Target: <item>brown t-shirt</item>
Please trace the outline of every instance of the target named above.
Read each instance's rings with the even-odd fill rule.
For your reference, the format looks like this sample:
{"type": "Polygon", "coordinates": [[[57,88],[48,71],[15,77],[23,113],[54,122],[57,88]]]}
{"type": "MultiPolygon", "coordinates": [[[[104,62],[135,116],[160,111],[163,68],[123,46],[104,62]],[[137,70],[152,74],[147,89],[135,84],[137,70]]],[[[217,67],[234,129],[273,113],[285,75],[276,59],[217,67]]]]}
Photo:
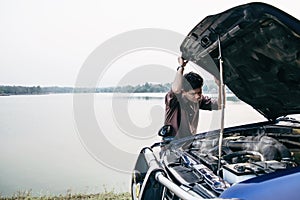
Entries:
{"type": "Polygon", "coordinates": [[[218,105],[217,101],[210,98],[202,95],[202,97],[199,103],[195,103],[188,100],[184,98],[182,98],[182,94],[176,94],[170,91],[166,94],[165,99],[166,108],[165,113],[165,125],[172,125],[174,129],[174,136],[181,138],[196,133],[198,124],[199,116],[199,109],[208,110],[218,110],[218,105]]]}

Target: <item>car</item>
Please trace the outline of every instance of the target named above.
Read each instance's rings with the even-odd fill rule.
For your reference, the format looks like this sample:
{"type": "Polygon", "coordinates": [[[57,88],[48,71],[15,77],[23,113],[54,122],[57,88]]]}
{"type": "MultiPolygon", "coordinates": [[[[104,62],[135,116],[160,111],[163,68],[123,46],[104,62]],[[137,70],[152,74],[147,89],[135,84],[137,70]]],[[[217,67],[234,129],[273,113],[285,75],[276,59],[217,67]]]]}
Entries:
{"type": "Polygon", "coordinates": [[[183,58],[196,64],[216,77],[221,81],[221,85],[226,85],[238,98],[251,106],[266,118],[265,121],[246,124],[209,131],[177,139],[170,136],[170,126],[163,126],[159,132],[162,140],[141,150],[132,173],[131,193],[133,199],[146,200],[160,199],[169,200],[186,199],[190,200],[205,199],[281,200],[286,199],[300,199],[300,132],[300,122],[293,117],[300,114],[300,23],[298,19],[269,4],[255,2],[241,5],[230,9],[218,14],[208,16],[193,28],[181,44],[180,49],[183,58]]]}

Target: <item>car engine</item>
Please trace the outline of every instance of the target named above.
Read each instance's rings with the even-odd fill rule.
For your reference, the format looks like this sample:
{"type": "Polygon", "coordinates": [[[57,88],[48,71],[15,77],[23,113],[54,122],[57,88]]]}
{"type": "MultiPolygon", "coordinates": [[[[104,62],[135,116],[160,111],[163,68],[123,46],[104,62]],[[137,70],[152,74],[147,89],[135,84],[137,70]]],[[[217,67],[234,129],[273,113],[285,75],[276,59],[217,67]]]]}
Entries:
{"type": "Polygon", "coordinates": [[[296,133],[290,128],[267,127],[261,128],[255,128],[243,129],[239,130],[229,131],[225,133],[222,143],[222,156],[220,162],[218,157],[219,143],[217,134],[213,134],[205,137],[196,137],[192,140],[187,140],[180,144],[174,145],[166,152],[163,161],[175,182],[178,181],[182,184],[191,187],[192,190],[208,198],[213,198],[217,197],[224,191],[232,185],[249,179],[280,170],[298,166],[299,165],[300,145],[299,141],[300,135],[296,133]]]}

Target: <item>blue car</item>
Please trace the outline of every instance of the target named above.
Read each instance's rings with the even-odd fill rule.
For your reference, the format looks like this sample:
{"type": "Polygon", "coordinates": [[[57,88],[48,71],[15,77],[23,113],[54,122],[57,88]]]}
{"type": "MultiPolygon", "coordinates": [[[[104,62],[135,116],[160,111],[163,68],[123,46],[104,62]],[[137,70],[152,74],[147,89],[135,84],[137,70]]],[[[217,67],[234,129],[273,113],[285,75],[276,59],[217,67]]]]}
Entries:
{"type": "Polygon", "coordinates": [[[293,116],[300,114],[300,24],[299,20],[273,6],[263,3],[251,3],[235,7],[218,14],[208,16],[193,28],[183,41],[180,47],[183,58],[198,65],[216,77],[234,93],[238,98],[251,106],[266,118],[264,122],[255,123],[220,129],[176,139],[168,135],[171,127],[165,126],[158,132],[163,140],[141,150],[132,174],[132,199],[137,200],[152,200],[156,199],[167,200],[226,199],[257,200],[293,200],[300,199],[300,123],[293,116]]]}

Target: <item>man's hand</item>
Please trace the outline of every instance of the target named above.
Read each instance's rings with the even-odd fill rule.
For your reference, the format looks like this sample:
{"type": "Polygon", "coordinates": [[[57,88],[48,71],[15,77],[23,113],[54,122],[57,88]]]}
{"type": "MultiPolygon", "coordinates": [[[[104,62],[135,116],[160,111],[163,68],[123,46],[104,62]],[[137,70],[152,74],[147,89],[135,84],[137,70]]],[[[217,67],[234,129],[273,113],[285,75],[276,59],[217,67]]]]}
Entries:
{"type": "Polygon", "coordinates": [[[185,67],[188,62],[188,60],[184,60],[182,57],[178,57],[178,63],[179,63],[181,67],[185,67]]]}
{"type": "Polygon", "coordinates": [[[171,87],[172,91],[176,94],[180,94],[182,91],[183,74],[184,68],[188,61],[183,59],[182,57],[178,57],[178,62],[180,66],[177,69],[176,75],[171,87]]]}

